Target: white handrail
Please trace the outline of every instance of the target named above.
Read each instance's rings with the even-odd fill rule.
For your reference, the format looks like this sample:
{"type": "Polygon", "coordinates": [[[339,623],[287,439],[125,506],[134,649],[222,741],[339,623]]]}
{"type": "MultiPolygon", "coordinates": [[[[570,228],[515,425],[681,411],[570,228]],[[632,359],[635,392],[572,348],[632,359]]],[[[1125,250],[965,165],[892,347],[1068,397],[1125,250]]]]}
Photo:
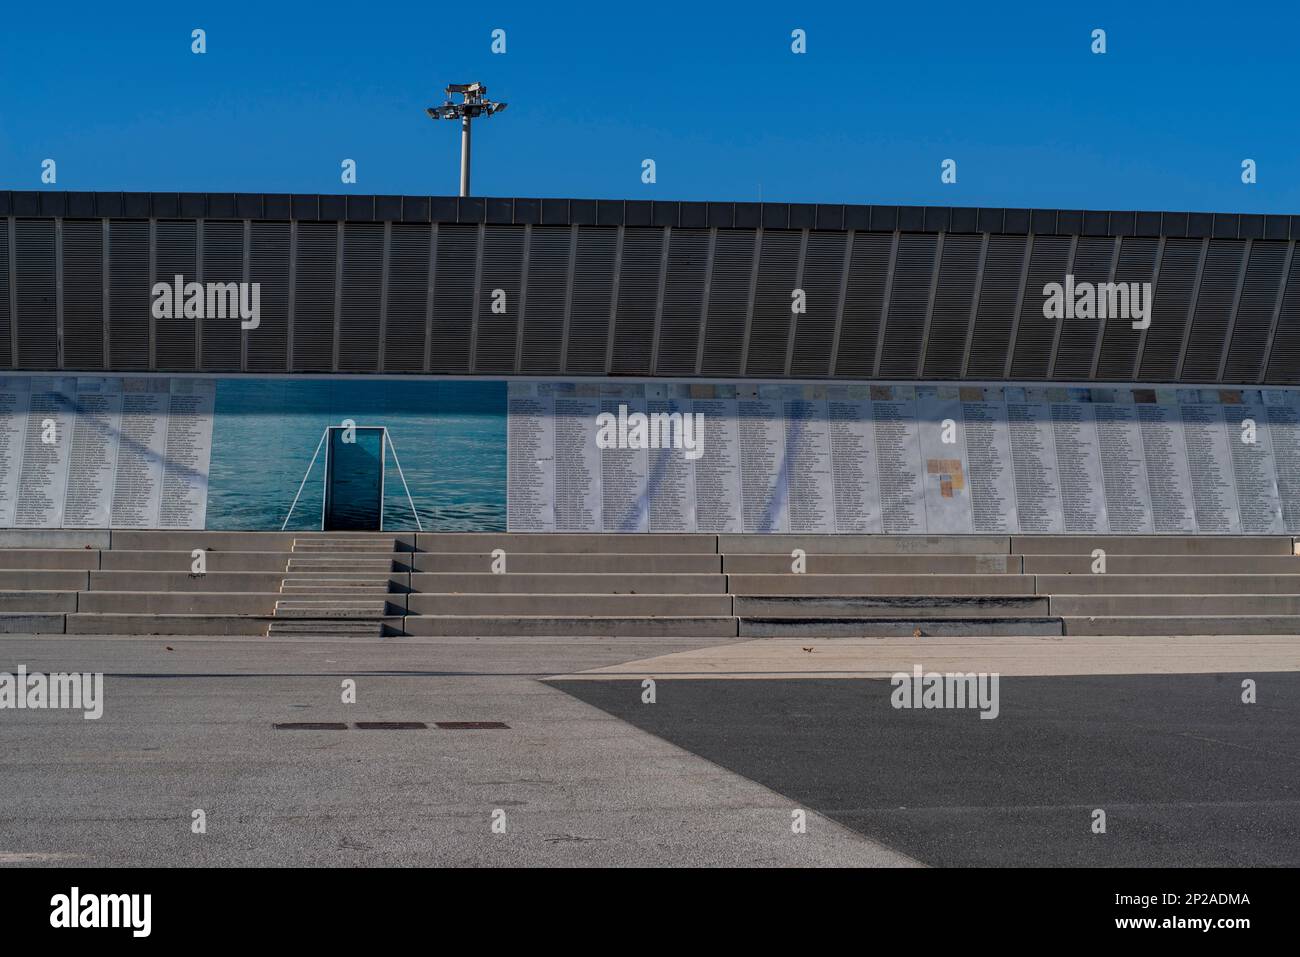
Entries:
{"type": "Polygon", "coordinates": [[[391,449],[394,459],[396,465],[414,517],[417,523],[417,531],[423,532],[422,525],[418,512],[415,507],[399,460],[396,451],[395,445],[392,441],[386,426],[384,429],[384,436],[389,448],[391,449]]]}
{"type": "Polygon", "coordinates": [[[281,531],[285,530],[295,507],[321,449],[329,430],[328,426],[323,433],[310,462],[287,516],[282,525],[281,531]]]}

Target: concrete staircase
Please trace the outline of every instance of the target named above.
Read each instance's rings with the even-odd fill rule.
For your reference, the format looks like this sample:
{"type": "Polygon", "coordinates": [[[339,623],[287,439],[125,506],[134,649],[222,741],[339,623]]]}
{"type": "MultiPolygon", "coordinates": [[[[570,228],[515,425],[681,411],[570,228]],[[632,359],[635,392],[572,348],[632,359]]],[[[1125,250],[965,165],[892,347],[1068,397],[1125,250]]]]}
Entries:
{"type": "Polygon", "coordinates": [[[394,533],[386,534],[0,530],[0,630],[11,632],[366,636],[687,636],[692,637],[1021,635],[1300,634],[1300,562],[1292,537],[837,536],[394,533]],[[191,549],[206,549],[206,575],[191,574],[191,549]],[[1094,549],[1106,551],[1106,573],[1093,574],[1094,549]],[[806,552],[805,573],[792,572],[792,550],[806,552]],[[494,549],[505,550],[505,573],[494,572],[494,549]]]}
{"type": "Polygon", "coordinates": [[[294,538],[280,590],[267,631],[269,637],[292,635],[321,635],[355,637],[379,637],[385,634],[384,620],[388,613],[389,576],[394,569],[395,536],[294,538]]]}

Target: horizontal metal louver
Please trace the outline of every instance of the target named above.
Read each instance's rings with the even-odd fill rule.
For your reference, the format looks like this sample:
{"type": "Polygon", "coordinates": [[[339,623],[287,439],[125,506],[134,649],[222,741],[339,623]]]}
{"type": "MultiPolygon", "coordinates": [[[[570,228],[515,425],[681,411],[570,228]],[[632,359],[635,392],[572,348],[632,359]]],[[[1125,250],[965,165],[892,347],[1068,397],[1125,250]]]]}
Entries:
{"type": "Polygon", "coordinates": [[[965,374],[973,378],[1002,378],[1008,359],[1011,332],[1020,300],[1020,283],[1024,268],[1028,237],[991,235],[988,240],[976,313],[965,374]]]}
{"type": "Polygon", "coordinates": [[[430,349],[430,372],[465,373],[469,371],[479,237],[479,226],[446,223],[438,228],[432,338],[430,349]]]}
{"type": "Polygon", "coordinates": [[[614,329],[614,344],[610,372],[617,374],[649,375],[662,270],[665,235],[664,230],[630,227],[625,229],[619,274],[618,297],[614,329]]]}
{"type": "Polygon", "coordinates": [[[1069,236],[1035,236],[1019,313],[1014,342],[1011,346],[1013,354],[1011,378],[1042,379],[1048,376],[1058,320],[1044,316],[1044,287],[1051,283],[1063,283],[1069,270],[1072,242],[1069,236]]]}
{"type": "Polygon", "coordinates": [[[348,224],[344,229],[338,329],[338,371],[378,372],[378,349],[380,338],[380,320],[384,270],[384,226],[376,224],[348,224]]]}
{"type": "Polygon", "coordinates": [[[64,368],[72,370],[100,370],[104,368],[104,261],[103,256],[104,226],[101,220],[65,220],[62,229],[63,250],[62,255],[64,368]]]}
{"type": "MultiPolygon", "coordinates": [[[[244,282],[245,248],[245,226],[243,222],[221,221],[206,221],[202,228],[202,281],[228,287],[230,283],[239,284],[244,282]]],[[[215,371],[237,371],[241,369],[242,314],[230,315],[228,307],[226,318],[206,316],[202,325],[201,342],[201,368],[215,371]]],[[[261,289],[257,301],[259,327],[261,319],[261,289]]],[[[253,301],[251,294],[242,299],[251,306],[253,301]]]]}
{"type": "Polygon", "coordinates": [[[720,230],[716,237],[711,278],[708,293],[708,309],[704,324],[704,337],[701,373],[717,375],[736,375],[740,373],[745,329],[749,314],[751,280],[753,276],[755,233],[749,230],[720,230]]]}
{"type": "Polygon", "coordinates": [[[1226,333],[1232,317],[1237,293],[1240,285],[1246,244],[1238,241],[1211,240],[1206,258],[1180,376],[1183,381],[1216,381],[1224,353],[1226,333]]]}
{"type": "MultiPolygon", "coordinates": [[[[1097,364],[1096,378],[1100,380],[1130,379],[1135,373],[1142,330],[1134,327],[1135,315],[1126,318],[1108,317],[1103,325],[1102,344],[1097,364]]],[[[1159,243],[1156,238],[1126,237],[1122,240],[1114,282],[1128,284],[1132,294],[1135,283],[1145,309],[1150,309],[1154,290],[1153,277],[1159,243]]],[[[1130,309],[1133,310],[1134,302],[1130,294],[1130,309]]]]}
{"type": "Polygon", "coordinates": [[[10,279],[11,253],[9,236],[10,220],[0,219],[0,363],[7,367],[13,366],[12,339],[11,288],[10,279]]]}
{"type": "Polygon", "coordinates": [[[109,368],[125,370],[146,370],[153,367],[150,346],[151,329],[150,224],[144,221],[111,221],[109,228],[109,283],[110,287],[109,344],[109,368]]]}
{"type": "Polygon", "coordinates": [[[927,341],[925,345],[923,375],[927,378],[961,378],[963,364],[983,240],[979,235],[950,234],[945,236],[927,341]]]}
{"type": "Polygon", "coordinates": [[[520,372],[535,374],[558,374],[561,370],[561,350],[568,297],[571,251],[574,234],[571,227],[534,226],[531,232],[528,276],[524,307],[520,372]]]}
{"type": "Polygon", "coordinates": [[[58,367],[57,289],[55,270],[55,226],[52,220],[20,220],[16,221],[16,283],[15,298],[17,325],[17,366],[23,369],[49,369],[58,367]]]}
{"type": "Polygon", "coordinates": [[[711,237],[707,230],[691,229],[675,229],[670,231],[667,271],[665,278],[656,373],[662,375],[690,375],[695,372],[705,299],[711,237]]]}
{"type": "Polygon", "coordinates": [[[1271,324],[1282,289],[1283,272],[1289,245],[1278,242],[1256,241],[1252,245],[1229,342],[1230,346],[1223,373],[1224,380],[1230,382],[1255,383],[1261,379],[1271,324]]]}
{"type": "Polygon", "coordinates": [[[1062,318],[1049,374],[1057,379],[1089,380],[1100,341],[1103,322],[1100,316],[1102,302],[1109,304],[1109,298],[1099,286],[1110,282],[1117,240],[1109,237],[1082,237],[1078,240],[1071,269],[1077,289],[1084,282],[1092,284],[1093,298],[1091,318],[1079,315],[1077,308],[1073,317],[1062,318]]]}
{"type": "Polygon", "coordinates": [[[1272,382],[1284,384],[1300,384],[1300,256],[1295,256],[1293,251],[1290,269],[1279,313],[1271,352],[1268,362],[1268,379],[1272,382]]]}
{"type": "Polygon", "coordinates": [[[1201,240],[1170,239],[1166,240],[1160,265],[1150,326],[1146,331],[1142,344],[1139,377],[1151,381],[1171,381],[1176,378],[1182,347],[1189,322],[1203,244],[1201,240]]]}
{"type": "MultiPolygon", "coordinates": [[[[182,276],[185,283],[199,281],[197,265],[197,224],[193,222],[175,221],[158,221],[155,226],[155,282],[174,283],[176,275],[182,276]]],[[[164,370],[189,371],[196,368],[196,336],[198,323],[196,319],[185,315],[181,302],[174,303],[174,315],[170,318],[155,318],[155,363],[157,368],[164,370]]]]}
{"type": "Polygon", "coordinates": [[[930,305],[938,240],[935,235],[905,233],[900,236],[887,312],[884,348],[880,358],[879,375],[884,378],[902,377],[911,378],[918,374],[925,321],[930,305]]]}
{"type": "Polygon", "coordinates": [[[799,283],[798,272],[802,234],[796,231],[780,230],[765,230],[762,237],[745,369],[746,375],[769,376],[784,374],[786,353],[792,318],[793,295],[799,283]]]}
{"type": "Polygon", "coordinates": [[[806,294],[806,311],[797,316],[794,323],[795,332],[789,374],[798,377],[824,377],[830,375],[830,360],[839,310],[847,233],[815,231],[808,235],[801,286],[806,294]]]}
{"type": "Polygon", "coordinates": [[[334,341],[336,298],[336,279],[338,248],[338,226],[332,223],[299,223],[297,227],[297,246],[294,267],[294,304],[292,334],[292,368],[296,371],[332,371],[334,366],[334,341]]]}
{"type": "Polygon", "coordinates": [[[482,259],[482,277],[479,291],[475,371],[481,373],[512,373],[515,367],[516,339],[520,310],[522,257],[524,236],[521,230],[504,226],[486,226],[484,235],[482,259]]]}
{"type": "Polygon", "coordinates": [[[251,371],[285,371],[288,364],[288,326],[290,299],[291,231],[288,223],[254,222],[250,227],[249,281],[260,283],[260,321],[257,328],[246,331],[247,368],[251,371]]]}
{"type": "Polygon", "coordinates": [[[385,372],[418,372],[424,369],[428,318],[432,231],[429,225],[393,224],[391,228],[388,273],[388,285],[383,367],[385,372]]]}
{"type": "Polygon", "coordinates": [[[872,375],[876,359],[878,338],[883,320],[884,303],[895,236],[883,233],[854,233],[834,374],[843,377],[868,378],[872,375]]]}
{"type": "Polygon", "coordinates": [[[594,227],[579,227],[572,284],[571,303],[565,371],[580,374],[601,374],[605,372],[618,235],[618,229],[594,227]]]}

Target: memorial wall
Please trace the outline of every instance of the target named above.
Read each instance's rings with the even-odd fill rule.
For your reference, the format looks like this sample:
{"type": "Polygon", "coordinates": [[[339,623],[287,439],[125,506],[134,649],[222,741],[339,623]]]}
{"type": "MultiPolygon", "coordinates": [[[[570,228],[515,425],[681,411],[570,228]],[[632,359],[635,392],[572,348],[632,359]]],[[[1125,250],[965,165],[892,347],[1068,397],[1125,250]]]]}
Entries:
{"type": "Polygon", "coordinates": [[[942,534],[1300,534],[1300,390],[1145,387],[783,384],[604,380],[562,381],[273,377],[13,376],[0,379],[0,528],[319,529],[326,476],[320,436],[330,425],[384,426],[390,438],[383,476],[383,524],[393,530],[612,532],[748,532],[942,534]]]}

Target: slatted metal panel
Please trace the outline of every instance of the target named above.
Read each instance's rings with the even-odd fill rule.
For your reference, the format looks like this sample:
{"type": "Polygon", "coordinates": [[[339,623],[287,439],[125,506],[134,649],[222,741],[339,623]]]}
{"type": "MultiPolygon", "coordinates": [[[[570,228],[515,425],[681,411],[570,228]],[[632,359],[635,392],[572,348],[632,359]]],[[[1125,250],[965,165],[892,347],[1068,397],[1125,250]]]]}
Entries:
{"type": "Polygon", "coordinates": [[[600,374],[605,372],[618,230],[600,227],[579,227],[572,283],[571,308],[565,371],[582,374],[600,374]]]}
{"type": "MultiPolygon", "coordinates": [[[[235,284],[244,283],[245,235],[245,224],[241,221],[206,221],[202,228],[202,278],[204,283],[235,284]]],[[[207,315],[203,321],[201,333],[201,368],[214,371],[238,371],[241,367],[242,338],[241,317],[237,315],[220,319],[207,315]]],[[[260,316],[261,305],[259,289],[258,307],[260,316]]]]}
{"type": "MultiPolygon", "coordinates": [[[[183,276],[183,282],[198,281],[197,258],[197,224],[192,221],[158,221],[155,227],[155,281],[173,283],[177,275],[183,276]]],[[[160,318],[155,320],[156,354],[156,367],[161,370],[194,370],[196,366],[196,345],[197,323],[195,318],[185,316],[180,303],[175,303],[173,318],[160,318]]]]}
{"type": "Polygon", "coordinates": [[[619,279],[611,373],[649,375],[663,261],[664,229],[625,228],[619,279]]]}
{"type": "Polygon", "coordinates": [[[788,339],[791,327],[793,294],[798,284],[797,271],[802,234],[796,231],[782,230],[766,230],[763,235],[755,293],[754,307],[745,371],[747,375],[768,376],[784,374],[788,339]]]}
{"type": "MultiPolygon", "coordinates": [[[[1055,353],[1049,366],[1051,376],[1058,379],[1084,380],[1089,379],[1100,341],[1103,322],[1098,316],[1100,305],[1094,295],[1093,318],[1083,318],[1078,315],[1060,320],[1060,326],[1055,353]]],[[[1110,282],[1117,240],[1110,237],[1082,237],[1078,240],[1071,271],[1077,284],[1085,282],[1091,283],[1095,293],[1098,285],[1110,282]]]]}
{"type": "MultiPolygon", "coordinates": [[[[1101,351],[1097,364],[1096,378],[1100,380],[1124,380],[1132,378],[1135,373],[1142,331],[1133,327],[1134,318],[1109,318],[1104,322],[1101,351]]],[[[1156,238],[1142,237],[1126,237],[1122,240],[1115,278],[1116,283],[1139,284],[1152,282],[1159,242],[1156,238]]],[[[1150,309],[1149,293],[1142,291],[1143,302],[1150,309]]],[[[1150,292],[1155,293],[1152,285],[1150,292]]]]}
{"type": "Polygon", "coordinates": [[[888,308],[884,346],[879,369],[880,378],[915,377],[919,369],[924,327],[929,306],[935,266],[937,239],[936,235],[904,233],[900,236],[888,308]]]}
{"type": "Polygon", "coordinates": [[[855,233],[853,243],[834,373],[838,377],[868,378],[872,375],[876,359],[878,336],[885,306],[885,297],[894,239],[893,234],[871,233],[855,233]]]}
{"type": "Polygon", "coordinates": [[[1035,236],[1016,331],[1016,340],[1011,345],[1013,356],[1011,379],[1039,379],[1048,377],[1058,320],[1044,317],[1045,296],[1043,290],[1047,283],[1063,283],[1068,269],[1072,242],[1070,236],[1035,236]]]}
{"type": "Polygon", "coordinates": [[[1226,333],[1231,320],[1239,286],[1246,243],[1233,240],[1212,240],[1206,258],[1196,303],[1194,319],[1186,350],[1181,376],[1182,381],[1216,382],[1224,353],[1226,333]]]}
{"type": "Polygon", "coordinates": [[[927,378],[961,378],[983,240],[979,235],[950,234],[945,237],[925,352],[923,375],[927,378]]]}
{"type": "Polygon", "coordinates": [[[292,366],[295,371],[332,371],[334,359],[334,338],[336,299],[336,279],[338,248],[338,229],[335,223],[299,223],[297,227],[297,252],[295,264],[292,366]]]}
{"type": "Polygon", "coordinates": [[[146,370],[151,368],[150,343],[150,296],[151,282],[149,265],[150,223],[143,221],[114,221],[109,225],[109,312],[109,367],[116,370],[146,370]]]}
{"type": "Polygon", "coordinates": [[[675,229],[670,232],[667,272],[665,277],[656,373],[662,375],[691,375],[695,372],[708,267],[710,232],[698,229],[675,229]]]}
{"type": "Polygon", "coordinates": [[[716,236],[712,272],[708,295],[708,311],[704,326],[704,337],[701,373],[708,375],[739,375],[741,367],[742,347],[749,310],[749,298],[753,264],[755,233],[749,230],[719,230],[716,236]]]}
{"type": "Polygon", "coordinates": [[[9,231],[12,221],[0,216],[0,364],[8,368],[13,365],[12,344],[11,294],[10,273],[11,265],[9,231]]]}
{"type": "Polygon", "coordinates": [[[830,361],[840,300],[847,234],[839,232],[813,231],[808,236],[801,285],[807,295],[806,312],[797,317],[790,372],[793,377],[822,377],[830,375],[830,361]]]}
{"type": "Polygon", "coordinates": [[[479,226],[444,224],[438,230],[433,322],[430,369],[435,372],[464,373],[469,371],[478,248],[479,226]]]}
{"type": "Polygon", "coordinates": [[[247,368],[251,371],[285,371],[288,363],[288,326],[290,291],[291,232],[289,223],[257,222],[251,224],[251,237],[249,241],[249,281],[260,283],[260,322],[257,328],[248,330],[245,334],[247,345],[247,368]]]}
{"type": "Polygon", "coordinates": [[[1028,242],[1025,236],[990,235],[988,241],[975,321],[972,332],[966,374],[972,378],[1002,378],[1007,362],[1011,332],[1019,303],[1020,284],[1028,242]]]}
{"type": "Polygon", "coordinates": [[[343,265],[340,288],[338,343],[338,367],[340,371],[377,371],[382,287],[384,271],[384,226],[377,224],[346,224],[344,231],[343,265]]]}
{"type": "Polygon", "coordinates": [[[1279,313],[1271,351],[1268,361],[1268,381],[1281,384],[1300,384],[1300,258],[1293,251],[1290,271],[1279,313]]]}
{"type": "Polygon", "coordinates": [[[1249,383],[1258,382],[1262,375],[1270,329],[1282,286],[1282,276],[1289,245],[1281,242],[1255,241],[1252,246],[1229,342],[1229,350],[1224,369],[1224,381],[1249,383]]]}
{"type": "Polygon", "coordinates": [[[417,372],[423,369],[426,342],[430,260],[432,234],[429,225],[393,224],[391,228],[388,274],[387,315],[385,325],[384,372],[417,372]]]}
{"type": "Polygon", "coordinates": [[[18,367],[24,369],[50,369],[58,366],[57,311],[57,294],[55,268],[55,226],[52,220],[20,220],[16,220],[16,284],[15,297],[18,337],[18,367]]]}
{"type": "Polygon", "coordinates": [[[104,295],[103,224],[101,220],[65,220],[62,229],[63,251],[62,257],[64,354],[64,368],[72,370],[100,370],[104,368],[104,295]]]}
{"type": "Polygon", "coordinates": [[[560,371],[573,231],[570,227],[534,226],[532,232],[529,253],[529,266],[526,299],[523,320],[523,340],[520,356],[520,372],[536,374],[554,374],[560,371]]]}
{"type": "Polygon", "coordinates": [[[520,309],[522,256],[524,235],[522,230],[507,226],[486,226],[484,236],[478,308],[478,336],[475,354],[475,371],[481,373],[511,373],[515,368],[516,339],[520,309]],[[504,313],[493,310],[503,308],[504,313]]]}
{"type": "Polygon", "coordinates": [[[1141,354],[1139,378],[1145,381],[1172,381],[1176,379],[1182,347],[1190,318],[1189,314],[1195,289],[1203,242],[1199,240],[1170,238],[1166,240],[1160,267],[1150,327],[1146,331],[1141,354]]]}

